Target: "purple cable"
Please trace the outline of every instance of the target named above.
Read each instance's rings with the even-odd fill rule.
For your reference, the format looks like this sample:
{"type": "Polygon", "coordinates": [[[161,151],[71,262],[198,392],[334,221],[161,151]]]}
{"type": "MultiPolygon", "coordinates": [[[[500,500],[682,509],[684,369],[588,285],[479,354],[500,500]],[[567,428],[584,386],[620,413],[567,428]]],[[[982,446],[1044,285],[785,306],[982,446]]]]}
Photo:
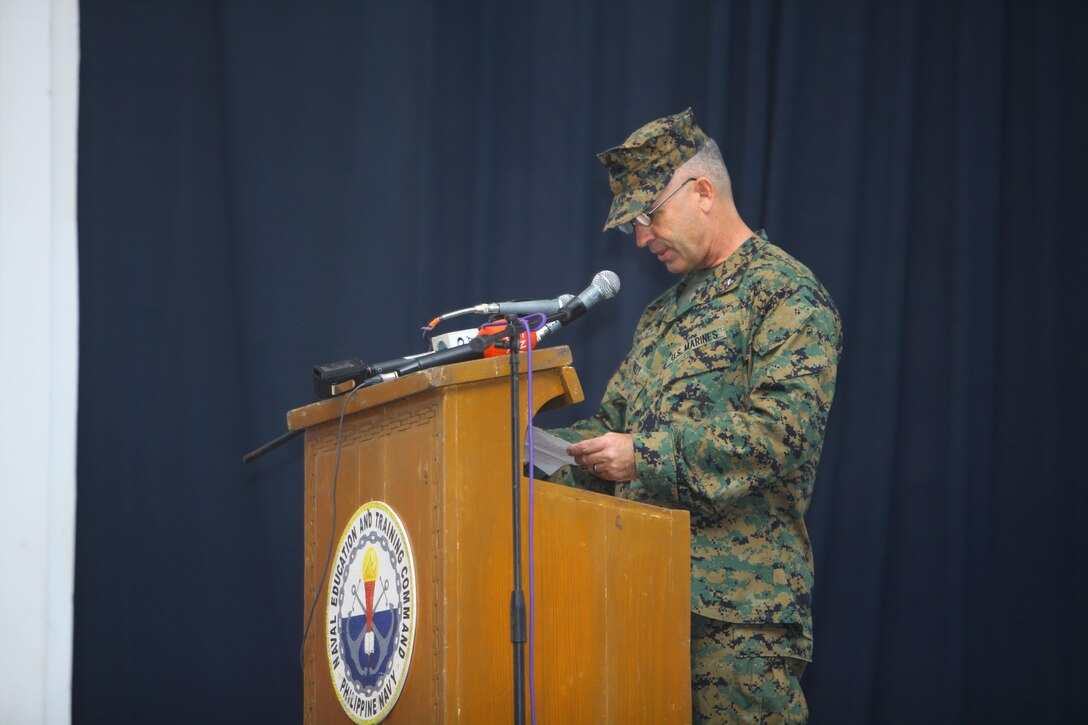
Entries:
{"type": "Polygon", "coordinates": [[[535,477],[533,441],[533,381],[532,348],[530,334],[542,328],[546,323],[546,316],[540,312],[518,320],[527,328],[527,354],[528,372],[527,376],[528,388],[527,396],[529,465],[528,540],[529,613],[529,682],[530,716],[531,723],[535,725],[535,589],[534,521],[535,477]],[[538,322],[535,327],[530,327],[530,321],[536,318],[538,322]]]}

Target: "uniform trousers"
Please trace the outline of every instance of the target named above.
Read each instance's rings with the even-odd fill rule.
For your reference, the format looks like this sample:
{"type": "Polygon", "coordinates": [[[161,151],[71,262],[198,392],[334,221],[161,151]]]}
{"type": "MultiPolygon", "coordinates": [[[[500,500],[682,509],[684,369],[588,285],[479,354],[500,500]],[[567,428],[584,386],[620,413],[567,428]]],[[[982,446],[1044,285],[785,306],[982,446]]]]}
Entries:
{"type": "Polygon", "coordinates": [[[692,613],[691,618],[692,665],[692,723],[757,723],[765,725],[783,725],[808,722],[808,707],[799,682],[807,664],[805,660],[780,654],[783,650],[789,651],[790,629],[784,625],[753,625],[722,622],[692,613]]]}

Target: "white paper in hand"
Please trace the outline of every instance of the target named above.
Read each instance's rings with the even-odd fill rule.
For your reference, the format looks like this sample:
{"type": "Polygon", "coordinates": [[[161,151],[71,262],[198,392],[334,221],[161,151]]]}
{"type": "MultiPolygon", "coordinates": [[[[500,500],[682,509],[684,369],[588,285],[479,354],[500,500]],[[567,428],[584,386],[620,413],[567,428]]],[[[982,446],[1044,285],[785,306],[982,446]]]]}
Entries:
{"type": "MultiPolygon", "coordinates": [[[[570,443],[541,428],[534,426],[532,430],[533,440],[533,449],[534,465],[549,476],[562,466],[574,464],[574,459],[565,452],[570,443]]],[[[528,436],[523,445],[525,460],[528,460],[528,436]]]]}

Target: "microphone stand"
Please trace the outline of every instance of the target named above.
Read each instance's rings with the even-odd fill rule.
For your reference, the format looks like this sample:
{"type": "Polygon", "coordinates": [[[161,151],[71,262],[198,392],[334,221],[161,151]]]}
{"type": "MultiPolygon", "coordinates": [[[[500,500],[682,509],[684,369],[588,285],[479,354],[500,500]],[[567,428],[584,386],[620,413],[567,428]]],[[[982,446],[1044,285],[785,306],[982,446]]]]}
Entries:
{"type": "Polygon", "coordinates": [[[511,429],[511,443],[513,539],[513,588],[510,604],[511,626],[511,640],[513,645],[514,683],[514,721],[516,725],[525,725],[525,675],[526,605],[521,580],[521,527],[520,504],[521,456],[519,408],[520,399],[519,373],[520,330],[517,315],[507,315],[510,351],[511,429]]]}

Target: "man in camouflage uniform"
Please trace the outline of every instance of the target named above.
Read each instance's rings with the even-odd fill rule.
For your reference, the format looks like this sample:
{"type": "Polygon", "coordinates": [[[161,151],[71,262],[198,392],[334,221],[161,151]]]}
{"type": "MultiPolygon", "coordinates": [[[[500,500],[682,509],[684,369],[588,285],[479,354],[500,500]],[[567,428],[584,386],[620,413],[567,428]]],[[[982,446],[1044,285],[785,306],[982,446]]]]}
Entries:
{"type": "Polygon", "coordinates": [[[803,723],[809,713],[798,681],[812,655],[811,611],[812,553],[803,516],[809,504],[841,349],[841,323],[829,293],[806,267],[745,225],[734,206],[729,179],[716,144],[696,125],[690,110],[651,122],[599,157],[608,170],[614,198],[605,228],[620,227],[683,279],[648,305],[635,330],[633,347],[609,382],[597,415],[555,432],[573,443],[568,450],[579,466],[561,469],[552,479],[634,500],[690,511],[692,531],[692,633],[693,722],[803,723]]]}

